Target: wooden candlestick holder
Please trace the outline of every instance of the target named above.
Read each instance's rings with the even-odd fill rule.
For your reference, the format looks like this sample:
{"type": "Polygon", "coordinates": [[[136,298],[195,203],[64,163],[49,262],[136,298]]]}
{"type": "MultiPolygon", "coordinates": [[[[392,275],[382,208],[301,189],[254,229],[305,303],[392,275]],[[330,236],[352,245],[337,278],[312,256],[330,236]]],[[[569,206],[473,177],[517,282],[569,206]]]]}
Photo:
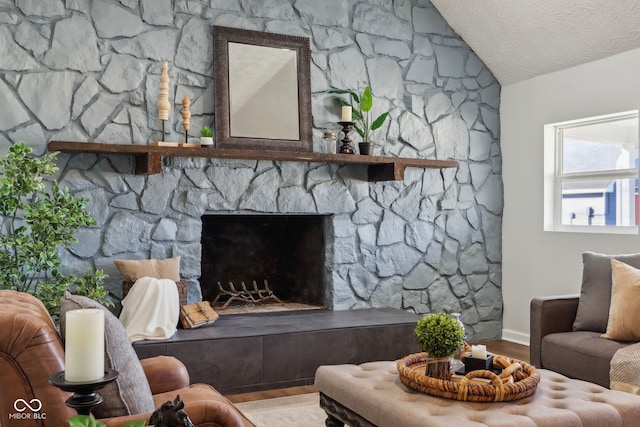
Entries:
{"type": "Polygon", "coordinates": [[[168,61],[163,61],[162,63],[160,80],[159,95],[159,99],[156,104],[158,112],[158,118],[162,124],[162,140],[165,141],[165,123],[168,119],[169,113],[171,106],[169,99],[168,101],[169,88],[168,61]]]}
{"type": "Polygon", "coordinates": [[[185,134],[185,143],[188,143],[188,132],[190,128],[190,120],[191,116],[190,109],[190,104],[191,102],[189,98],[185,96],[182,101],[183,109],[181,114],[183,119],[182,123],[185,134]]]}

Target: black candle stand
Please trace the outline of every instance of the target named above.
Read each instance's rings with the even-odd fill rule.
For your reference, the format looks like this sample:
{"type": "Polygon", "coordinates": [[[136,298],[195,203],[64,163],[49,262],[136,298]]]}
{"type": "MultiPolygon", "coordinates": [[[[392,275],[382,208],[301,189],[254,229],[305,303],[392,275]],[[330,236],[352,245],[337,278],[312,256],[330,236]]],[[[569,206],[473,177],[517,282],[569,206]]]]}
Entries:
{"type": "Polygon", "coordinates": [[[53,374],[49,377],[49,383],[65,391],[74,393],[66,400],[65,404],[77,411],[78,415],[90,415],[92,409],[103,401],[102,396],[96,392],[110,383],[117,379],[119,375],[118,371],[111,369],[107,369],[103,377],[93,381],[87,382],[77,382],[67,381],[64,375],[66,371],[60,371],[53,374]]]}
{"type": "Polygon", "coordinates": [[[351,141],[348,135],[351,131],[355,122],[351,121],[339,121],[338,124],[342,126],[342,131],[344,134],[344,138],[341,140],[342,144],[339,150],[339,153],[346,154],[354,154],[353,148],[351,144],[351,141]]]}

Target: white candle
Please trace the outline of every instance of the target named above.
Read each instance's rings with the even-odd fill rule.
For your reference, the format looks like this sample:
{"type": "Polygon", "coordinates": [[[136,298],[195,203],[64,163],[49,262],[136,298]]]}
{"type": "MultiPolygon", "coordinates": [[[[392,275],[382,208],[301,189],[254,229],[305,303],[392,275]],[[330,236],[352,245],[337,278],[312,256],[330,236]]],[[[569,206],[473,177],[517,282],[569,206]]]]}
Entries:
{"type": "Polygon", "coordinates": [[[350,106],[342,106],[342,121],[344,122],[348,122],[352,121],[352,107],[350,106]]]}
{"type": "Polygon", "coordinates": [[[87,382],[94,381],[104,376],[104,312],[99,309],[81,309],[68,311],[66,315],[65,362],[65,380],[75,382],[87,382]]]}
{"type": "Polygon", "coordinates": [[[471,354],[472,352],[472,358],[482,359],[486,359],[487,357],[486,345],[472,345],[472,349],[471,354]]]}

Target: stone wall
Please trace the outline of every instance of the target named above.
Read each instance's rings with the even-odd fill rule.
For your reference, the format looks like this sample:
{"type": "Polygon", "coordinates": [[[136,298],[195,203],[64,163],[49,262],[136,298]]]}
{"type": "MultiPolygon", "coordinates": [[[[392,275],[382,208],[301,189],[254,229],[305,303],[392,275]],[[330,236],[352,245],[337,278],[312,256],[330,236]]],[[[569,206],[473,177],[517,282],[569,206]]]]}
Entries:
{"type": "Polygon", "coordinates": [[[339,120],[327,90],[332,87],[360,90],[369,83],[375,96],[374,111],[390,111],[390,119],[377,134],[379,155],[459,160],[459,169],[407,169],[404,182],[366,183],[363,168],[333,164],[169,158],[161,174],[145,177],[132,175],[132,160],[126,156],[59,155],[59,179],[76,195],[92,198],[89,207],[100,227],[80,230],[78,244],[63,253],[65,273],[82,273],[87,267],[104,269],[110,276],[106,286],[119,294],[121,277],[113,265],[113,259],[182,256],[182,275],[190,280],[191,300],[199,296],[201,214],[219,212],[319,213],[332,215],[327,231],[326,276],[330,307],[336,309],[389,306],[419,312],[460,311],[471,339],[489,339],[501,336],[501,218],[503,205],[499,135],[499,85],[488,69],[447,24],[428,0],[46,0],[0,0],[0,154],[4,155],[10,145],[23,140],[38,154],[44,153],[49,140],[94,141],[124,144],[145,144],[160,137],[156,109],[161,59],[170,61],[172,111],[168,140],[180,139],[180,102],[185,95],[192,99],[192,130],[214,123],[212,24],[310,37],[312,53],[312,103],[315,148],[319,146],[322,125],[339,120]]]}

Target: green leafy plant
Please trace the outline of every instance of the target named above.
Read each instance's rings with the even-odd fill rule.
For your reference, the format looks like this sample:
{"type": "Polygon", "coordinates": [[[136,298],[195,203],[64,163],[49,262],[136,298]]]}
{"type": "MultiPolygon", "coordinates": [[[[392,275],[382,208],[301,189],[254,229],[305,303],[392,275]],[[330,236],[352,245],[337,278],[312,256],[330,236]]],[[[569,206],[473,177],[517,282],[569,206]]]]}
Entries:
{"type": "Polygon", "coordinates": [[[350,94],[350,103],[341,98],[337,98],[338,102],[341,106],[351,106],[353,118],[356,123],[354,127],[356,131],[365,142],[371,142],[371,136],[372,132],[378,129],[382,126],[390,112],[384,112],[372,121],[371,112],[373,105],[373,98],[370,86],[366,86],[361,96],[352,91],[344,90],[332,90],[328,93],[339,94],[350,94]]]}
{"type": "Polygon", "coordinates": [[[418,344],[423,351],[428,353],[432,357],[446,357],[454,355],[460,349],[464,342],[464,332],[461,326],[453,316],[441,313],[433,313],[425,316],[417,322],[415,329],[415,334],[418,344]]]}
{"type": "Polygon", "coordinates": [[[204,137],[212,137],[212,130],[211,128],[207,126],[203,126],[201,130],[200,131],[201,136],[204,137]]]}
{"type": "Polygon", "coordinates": [[[65,291],[68,290],[75,294],[85,296],[101,303],[106,307],[114,307],[114,304],[102,284],[108,276],[101,270],[92,271],[88,269],[83,276],[78,277],[73,275],[67,276],[63,276],[57,272],[51,274],[51,279],[45,282],[39,284],[36,296],[42,301],[49,312],[55,317],[60,310],[61,301],[65,291]]]}
{"type": "MultiPolygon", "coordinates": [[[[91,416],[85,415],[79,415],[71,417],[68,419],[70,427],[106,427],[105,424],[97,420],[91,416]]],[[[122,424],[122,427],[154,427],[151,425],[147,425],[145,420],[134,420],[122,424]]]]}
{"type": "Polygon", "coordinates": [[[58,247],[67,248],[76,241],[75,234],[80,227],[96,225],[96,220],[84,210],[88,199],[73,197],[66,188],[62,190],[56,180],[52,180],[48,188],[43,177],[55,174],[58,170],[54,163],[57,153],[46,154],[39,158],[31,155],[31,150],[21,142],[11,147],[6,157],[0,159],[2,174],[0,181],[0,269],[0,289],[11,289],[23,292],[29,292],[41,299],[51,314],[56,315],[65,290],[69,289],[98,301],[107,306],[114,306],[101,284],[105,276],[101,270],[95,273],[90,270],[82,277],[62,276],[58,270],[61,265],[58,247]]]}

